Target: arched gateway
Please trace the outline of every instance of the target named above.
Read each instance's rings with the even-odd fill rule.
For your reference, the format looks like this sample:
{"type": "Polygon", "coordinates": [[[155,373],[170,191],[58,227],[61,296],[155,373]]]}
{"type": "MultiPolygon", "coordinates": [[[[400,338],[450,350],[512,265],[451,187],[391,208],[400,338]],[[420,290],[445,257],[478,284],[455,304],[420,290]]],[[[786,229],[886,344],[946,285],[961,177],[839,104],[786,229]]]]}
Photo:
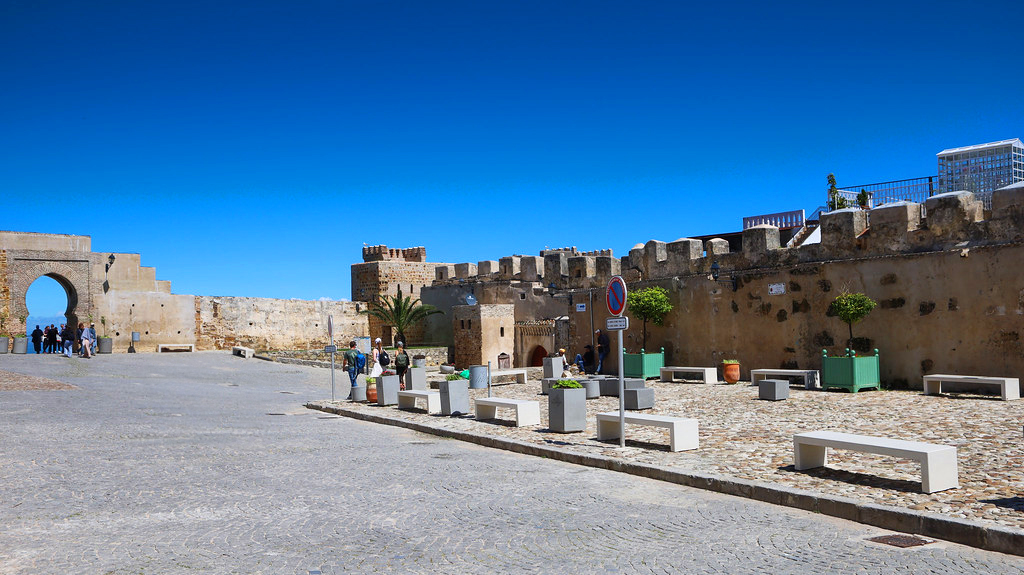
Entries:
{"type": "Polygon", "coordinates": [[[92,313],[92,299],[90,291],[90,262],[86,260],[73,261],[69,260],[41,260],[14,256],[8,263],[8,270],[10,290],[10,317],[14,320],[12,325],[19,323],[18,318],[27,317],[29,312],[26,302],[26,297],[29,287],[39,278],[45,276],[54,279],[66,291],[68,304],[64,314],[69,325],[76,326],[81,321],[86,321],[92,313]]]}

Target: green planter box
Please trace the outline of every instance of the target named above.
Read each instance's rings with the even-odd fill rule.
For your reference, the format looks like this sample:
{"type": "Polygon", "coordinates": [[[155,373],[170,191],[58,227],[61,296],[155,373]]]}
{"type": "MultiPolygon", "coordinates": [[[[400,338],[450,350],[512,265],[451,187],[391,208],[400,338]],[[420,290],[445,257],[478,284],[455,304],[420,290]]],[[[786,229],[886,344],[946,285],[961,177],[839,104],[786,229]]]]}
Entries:
{"type": "Polygon", "coordinates": [[[623,359],[624,377],[645,378],[660,377],[660,368],[665,366],[664,357],[664,348],[662,347],[660,353],[647,353],[642,349],[640,354],[635,354],[623,353],[623,359]]]}
{"type": "Polygon", "coordinates": [[[833,388],[847,389],[853,393],[863,389],[880,388],[879,351],[875,349],[875,356],[858,356],[847,348],[845,356],[829,357],[826,350],[823,350],[822,365],[822,385],[824,389],[833,388]]]}

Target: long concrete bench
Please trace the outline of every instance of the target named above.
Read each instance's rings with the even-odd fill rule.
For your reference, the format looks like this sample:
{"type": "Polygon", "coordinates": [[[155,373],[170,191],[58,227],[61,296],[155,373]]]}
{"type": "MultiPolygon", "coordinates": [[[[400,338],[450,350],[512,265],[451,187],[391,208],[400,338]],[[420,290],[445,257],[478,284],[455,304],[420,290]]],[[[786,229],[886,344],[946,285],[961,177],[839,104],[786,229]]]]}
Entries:
{"type": "Polygon", "coordinates": [[[163,352],[167,349],[174,348],[174,349],[181,348],[187,348],[189,352],[194,352],[194,344],[158,344],[157,348],[157,352],[159,353],[163,352]]]}
{"type": "Polygon", "coordinates": [[[504,370],[491,370],[491,376],[492,378],[500,376],[511,375],[515,375],[517,382],[525,384],[527,381],[527,369],[506,369],[504,370]]]}
{"type": "Polygon", "coordinates": [[[495,398],[480,398],[475,400],[476,418],[481,419],[495,419],[497,408],[514,408],[516,425],[520,427],[540,424],[540,409],[538,401],[502,398],[495,398]]]}
{"type": "Polygon", "coordinates": [[[929,493],[958,488],[957,449],[952,446],[876,437],[829,431],[817,431],[793,435],[794,449],[795,469],[802,470],[823,466],[827,464],[826,451],[827,447],[852,450],[890,456],[918,461],[922,467],[922,492],[929,493]]]}
{"type": "Polygon", "coordinates": [[[697,373],[701,374],[701,378],[704,383],[718,383],[717,368],[713,367],[686,367],[670,366],[670,367],[660,367],[660,382],[672,382],[676,381],[675,376],[676,373],[697,373]]]}
{"type": "MultiPolygon", "coordinates": [[[[698,420],[673,416],[635,413],[626,413],[625,418],[625,423],[633,425],[661,427],[668,428],[670,433],[670,452],[697,449],[699,444],[698,433],[698,420]]],[[[619,411],[597,413],[597,428],[598,440],[620,438],[619,411]]]]}
{"type": "Polygon", "coordinates": [[[247,359],[253,357],[255,353],[253,349],[241,346],[233,346],[232,349],[232,355],[239,356],[247,359]]]}
{"type": "Polygon", "coordinates": [[[441,402],[440,393],[436,391],[412,390],[401,390],[397,392],[398,399],[397,402],[398,408],[415,408],[417,399],[424,399],[426,402],[426,409],[427,413],[437,413],[441,411],[441,402]]]}
{"type": "Polygon", "coordinates": [[[772,376],[781,377],[802,377],[805,389],[813,389],[821,387],[821,378],[818,370],[771,369],[757,369],[750,372],[753,386],[757,386],[759,380],[766,379],[772,376]]]}
{"type": "Polygon", "coordinates": [[[1004,377],[968,376],[941,374],[924,375],[924,393],[928,395],[941,393],[941,382],[952,383],[966,383],[975,384],[996,385],[1000,386],[1001,397],[1004,401],[1020,399],[1020,386],[1018,378],[1004,377]]]}

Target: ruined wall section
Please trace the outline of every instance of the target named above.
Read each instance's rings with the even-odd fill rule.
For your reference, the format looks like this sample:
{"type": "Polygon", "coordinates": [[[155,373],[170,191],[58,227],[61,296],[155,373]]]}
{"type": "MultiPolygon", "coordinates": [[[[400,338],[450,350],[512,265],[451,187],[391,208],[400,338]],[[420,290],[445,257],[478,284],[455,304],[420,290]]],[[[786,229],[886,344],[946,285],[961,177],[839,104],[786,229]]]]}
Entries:
{"type": "Polygon", "coordinates": [[[367,315],[358,313],[362,306],[352,302],[338,302],[261,298],[192,296],[196,342],[198,349],[228,349],[236,344],[260,350],[301,349],[320,349],[328,343],[327,323],[328,315],[333,315],[334,341],[341,348],[354,338],[368,335],[367,315]]]}

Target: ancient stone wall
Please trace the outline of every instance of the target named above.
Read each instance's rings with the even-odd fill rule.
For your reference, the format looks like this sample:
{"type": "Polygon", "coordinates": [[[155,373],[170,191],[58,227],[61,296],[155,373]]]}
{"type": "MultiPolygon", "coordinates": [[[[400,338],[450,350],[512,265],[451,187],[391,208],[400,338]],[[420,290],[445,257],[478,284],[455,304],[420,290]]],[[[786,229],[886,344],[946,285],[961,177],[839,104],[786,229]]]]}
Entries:
{"type": "Polygon", "coordinates": [[[356,311],[360,304],[352,302],[316,301],[260,298],[195,296],[194,301],[194,313],[198,347],[205,349],[226,349],[238,344],[260,350],[277,349],[320,349],[328,343],[327,324],[328,315],[333,315],[334,341],[340,348],[356,337],[368,335],[367,316],[356,311]]]}
{"type": "Polygon", "coordinates": [[[193,343],[199,349],[224,349],[240,343],[258,349],[323,347],[327,341],[325,321],[328,313],[334,313],[336,339],[368,335],[366,316],[357,313],[361,304],[345,302],[319,302],[254,298],[210,297],[172,294],[170,282],[157,280],[155,268],[142,266],[139,253],[92,253],[89,237],[18,232],[0,232],[0,310],[7,310],[12,319],[5,324],[8,330],[23,333],[24,325],[18,318],[28,314],[25,298],[29,286],[41,276],[51,277],[64,288],[68,296],[67,321],[73,324],[95,322],[98,335],[112,337],[115,353],[129,349],[132,331],[139,333],[141,341],[134,346],[140,352],[155,351],[158,344],[166,343],[193,343]]]}

